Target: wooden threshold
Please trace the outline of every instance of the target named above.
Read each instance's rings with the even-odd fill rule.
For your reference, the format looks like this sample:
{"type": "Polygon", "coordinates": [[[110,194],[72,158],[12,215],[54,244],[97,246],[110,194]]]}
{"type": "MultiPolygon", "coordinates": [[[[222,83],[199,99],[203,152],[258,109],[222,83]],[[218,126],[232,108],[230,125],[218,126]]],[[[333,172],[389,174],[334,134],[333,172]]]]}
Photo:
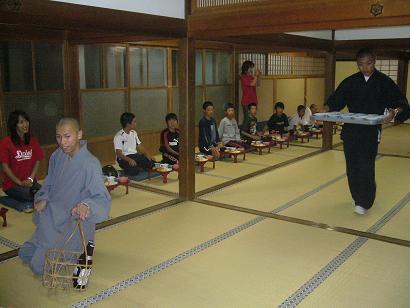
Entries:
{"type": "MultiPolygon", "coordinates": [[[[158,211],[185,201],[178,198],[171,200],[133,212],[117,217],[108,220],[100,223],[96,225],[96,230],[100,230],[109,227],[117,225],[117,224],[125,222],[132,219],[158,211]]],[[[14,249],[4,253],[0,254],[0,263],[7,260],[18,256],[18,249],[14,249]]]]}
{"type": "Polygon", "coordinates": [[[195,196],[197,198],[201,196],[218,190],[240,182],[251,178],[271,171],[303,160],[312,157],[321,153],[326,152],[320,148],[319,150],[306,154],[302,156],[291,159],[268,167],[254,172],[237,178],[217,185],[210,188],[205,189],[196,193],[195,196]]]}
{"type": "Polygon", "coordinates": [[[246,208],[227,204],[218,202],[200,199],[196,198],[195,202],[207,205],[241,212],[265,217],[288,222],[306,226],[313,227],[325,230],[357,236],[379,241],[386,242],[392,244],[408,247],[410,247],[410,241],[387,236],[377,234],[344,227],[335,226],[303,219],[291,217],[283,215],[251,209],[246,208]]]}

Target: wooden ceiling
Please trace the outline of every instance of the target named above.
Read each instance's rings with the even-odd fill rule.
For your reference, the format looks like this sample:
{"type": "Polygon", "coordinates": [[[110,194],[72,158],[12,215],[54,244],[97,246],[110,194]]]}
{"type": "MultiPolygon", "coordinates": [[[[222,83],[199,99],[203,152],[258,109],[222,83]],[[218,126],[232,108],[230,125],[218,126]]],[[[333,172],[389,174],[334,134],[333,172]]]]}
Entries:
{"type": "Polygon", "coordinates": [[[410,9],[409,0],[382,0],[383,10],[382,15],[374,16],[370,11],[370,6],[379,0],[291,0],[273,0],[271,1],[260,1],[246,4],[216,8],[204,8],[195,10],[188,20],[189,35],[198,39],[211,39],[249,35],[258,35],[296,31],[321,30],[386,26],[410,24],[410,9]]]}
{"type": "MultiPolygon", "coordinates": [[[[267,52],[301,51],[313,53],[337,52],[338,58],[348,59],[352,57],[358,48],[370,47],[387,56],[409,58],[410,39],[359,40],[351,41],[334,41],[281,33],[287,31],[394,25],[410,23],[410,0],[383,0],[384,10],[381,16],[374,17],[369,11],[369,6],[378,0],[343,0],[278,0],[266,1],[226,8],[195,10],[187,21],[179,19],[57,2],[40,0],[15,0],[22,5],[15,8],[4,6],[4,2],[0,3],[0,39],[26,39],[67,40],[71,43],[110,43],[152,41],[173,42],[172,46],[177,46],[175,39],[190,36],[198,40],[197,46],[219,47],[244,52],[248,51],[267,52]],[[214,43],[205,43],[210,40],[214,43]]],[[[187,5],[192,2],[187,0],[187,5]]]]}
{"type": "Polygon", "coordinates": [[[0,28],[0,35],[8,32],[12,26],[16,26],[16,38],[27,36],[27,32],[33,34],[38,29],[45,29],[46,35],[42,37],[57,38],[62,37],[69,40],[80,40],[99,39],[102,41],[117,41],[121,36],[121,41],[126,38],[136,40],[157,38],[177,38],[186,36],[187,30],[186,21],[181,19],[130,12],[87,6],[50,1],[40,0],[16,0],[14,1],[2,1],[0,4],[0,18],[2,26],[0,28]]]}

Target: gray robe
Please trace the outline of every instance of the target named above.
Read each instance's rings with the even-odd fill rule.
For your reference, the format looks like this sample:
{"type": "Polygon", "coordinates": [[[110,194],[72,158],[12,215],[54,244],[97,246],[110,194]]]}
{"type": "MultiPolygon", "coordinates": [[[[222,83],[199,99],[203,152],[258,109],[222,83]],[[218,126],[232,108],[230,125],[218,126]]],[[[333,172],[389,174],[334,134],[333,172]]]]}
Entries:
{"type": "Polygon", "coordinates": [[[34,213],[33,220],[36,226],[35,232],[31,239],[23,244],[19,251],[19,255],[23,262],[28,264],[35,274],[42,274],[47,250],[51,248],[62,248],[81,251],[82,247],[78,229],[68,244],[64,245],[66,240],[75,228],[76,217],[71,216],[71,209],[79,203],[85,203],[89,206],[90,214],[86,220],[81,222],[83,227],[86,243],[90,240],[94,240],[95,224],[107,220],[111,205],[111,198],[103,182],[101,167],[99,162],[88,150],[85,141],[81,141],[81,149],[71,158],[60,149],[56,150],[51,156],[49,163],[48,175],[42,188],[35,196],[35,202],[47,199],[47,204],[44,210],[39,213],[34,213]]]}

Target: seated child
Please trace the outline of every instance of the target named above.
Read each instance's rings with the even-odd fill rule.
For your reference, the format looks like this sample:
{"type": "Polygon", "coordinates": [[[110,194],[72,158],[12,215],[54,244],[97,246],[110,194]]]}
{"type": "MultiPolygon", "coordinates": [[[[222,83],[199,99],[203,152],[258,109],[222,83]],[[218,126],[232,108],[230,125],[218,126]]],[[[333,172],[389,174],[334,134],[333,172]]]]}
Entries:
{"type": "Polygon", "coordinates": [[[33,212],[33,206],[34,194],[42,187],[36,180],[36,175],[41,161],[44,157],[43,152],[36,138],[30,135],[30,121],[28,115],[23,111],[16,110],[10,113],[7,123],[9,135],[0,141],[0,161],[2,169],[2,174],[3,182],[2,186],[3,190],[9,197],[21,202],[28,203],[24,209],[15,207],[15,209],[28,213],[33,212]]]}
{"type": "Polygon", "coordinates": [[[264,131],[268,130],[271,134],[272,131],[278,131],[282,135],[287,132],[289,125],[289,123],[287,115],[283,112],[284,110],[284,104],[281,102],[277,102],[274,107],[275,108],[275,112],[270,118],[265,126],[264,131]]]}
{"type": "Polygon", "coordinates": [[[260,140],[261,139],[260,132],[257,132],[257,117],[256,119],[257,105],[254,103],[252,103],[248,105],[248,116],[244,116],[244,121],[242,125],[241,134],[248,144],[256,140],[260,140]]]}
{"type": "Polygon", "coordinates": [[[310,118],[310,114],[309,116],[307,116],[306,111],[306,107],[300,104],[297,108],[297,114],[296,114],[291,117],[290,124],[290,132],[291,134],[295,133],[298,128],[305,131],[308,130],[310,118]]]}
{"type": "Polygon", "coordinates": [[[121,115],[120,121],[123,128],[114,136],[114,144],[117,160],[117,161],[126,174],[130,176],[134,176],[138,174],[141,169],[151,169],[155,161],[142,144],[135,130],[136,126],[136,118],[134,114],[126,112],[121,115]]]}
{"type": "Polygon", "coordinates": [[[211,156],[215,159],[219,159],[220,155],[220,151],[219,136],[217,127],[216,122],[212,117],[214,112],[214,107],[212,102],[207,101],[203,103],[203,109],[204,115],[199,122],[199,141],[198,145],[201,153],[211,156]]]}
{"type": "Polygon", "coordinates": [[[177,115],[173,113],[166,114],[165,120],[168,127],[161,132],[160,141],[161,146],[159,150],[162,154],[162,163],[166,163],[172,165],[174,169],[178,169],[179,163],[179,131],[177,127],[178,123],[177,115]]]}
{"type": "Polygon", "coordinates": [[[309,125],[311,125],[313,127],[318,128],[323,127],[323,123],[319,121],[316,121],[312,116],[318,112],[318,108],[316,104],[311,104],[309,110],[310,108],[310,114],[309,125]]]}
{"type": "Polygon", "coordinates": [[[225,112],[226,116],[222,119],[219,125],[218,132],[222,142],[224,146],[240,148],[244,147],[244,145],[241,141],[240,133],[237,122],[235,118],[235,111],[234,106],[231,102],[225,105],[225,112]]]}

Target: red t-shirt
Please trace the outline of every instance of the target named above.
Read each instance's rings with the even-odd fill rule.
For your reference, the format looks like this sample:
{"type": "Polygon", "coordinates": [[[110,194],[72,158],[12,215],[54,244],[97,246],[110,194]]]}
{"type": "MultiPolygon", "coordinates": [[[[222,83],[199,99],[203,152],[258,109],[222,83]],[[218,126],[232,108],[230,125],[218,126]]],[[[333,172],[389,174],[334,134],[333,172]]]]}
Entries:
{"type": "MultiPolygon", "coordinates": [[[[43,152],[36,138],[31,136],[29,145],[22,145],[17,147],[12,141],[10,136],[9,136],[0,141],[0,163],[7,163],[14,174],[18,179],[22,181],[26,179],[30,176],[34,166],[36,162],[42,160],[44,156],[43,152]]],[[[3,183],[3,192],[17,185],[2,171],[3,183]]]]}
{"type": "Polygon", "coordinates": [[[256,90],[256,86],[252,86],[251,83],[253,81],[254,77],[251,75],[247,74],[243,74],[242,76],[241,74],[242,97],[242,102],[241,100],[242,105],[250,105],[248,104],[253,103],[257,104],[258,103],[257,99],[256,90]]]}

